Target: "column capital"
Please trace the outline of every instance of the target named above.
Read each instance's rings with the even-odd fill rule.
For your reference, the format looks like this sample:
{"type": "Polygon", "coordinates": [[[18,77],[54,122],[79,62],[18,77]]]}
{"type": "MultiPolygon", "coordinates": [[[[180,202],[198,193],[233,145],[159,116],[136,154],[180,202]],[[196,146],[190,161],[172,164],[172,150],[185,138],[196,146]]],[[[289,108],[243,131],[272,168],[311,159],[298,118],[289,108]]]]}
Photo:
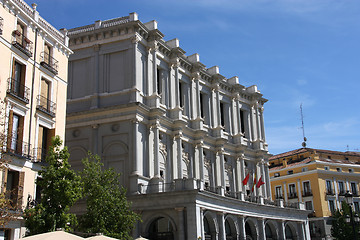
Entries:
{"type": "Polygon", "coordinates": [[[137,124],[143,121],[142,120],[140,117],[137,116],[129,121],[133,122],[131,123],[137,124]]]}
{"type": "Polygon", "coordinates": [[[150,123],[149,125],[150,129],[158,129],[160,126],[160,122],[157,118],[156,120],[150,123]]]}
{"type": "Polygon", "coordinates": [[[96,44],[92,46],[94,47],[93,48],[95,52],[99,52],[99,51],[101,47],[101,45],[100,44],[96,44]]]}
{"type": "Polygon", "coordinates": [[[136,33],[131,39],[131,41],[133,44],[137,44],[141,39],[141,37],[136,33]]]}
{"type": "Polygon", "coordinates": [[[199,140],[195,142],[194,143],[195,148],[198,148],[203,147],[204,143],[203,144],[203,140],[199,140]]]}
{"type": "Polygon", "coordinates": [[[183,136],[182,131],[179,131],[175,133],[174,132],[173,137],[175,139],[181,139],[183,136]]]}
{"type": "Polygon", "coordinates": [[[180,60],[176,57],[177,58],[173,58],[171,59],[169,64],[170,68],[176,68],[180,67],[180,60]]]}

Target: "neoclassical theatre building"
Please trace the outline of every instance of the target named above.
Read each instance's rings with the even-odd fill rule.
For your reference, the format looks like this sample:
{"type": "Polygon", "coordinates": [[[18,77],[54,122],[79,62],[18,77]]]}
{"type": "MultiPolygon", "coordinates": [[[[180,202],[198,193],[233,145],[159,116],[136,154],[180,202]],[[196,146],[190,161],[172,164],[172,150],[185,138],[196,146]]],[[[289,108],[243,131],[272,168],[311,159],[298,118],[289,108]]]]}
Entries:
{"type": "Polygon", "coordinates": [[[74,53],[69,59],[69,80],[67,113],[66,142],[71,154],[70,162],[75,169],[82,168],[81,161],[87,154],[88,150],[101,156],[106,167],[112,167],[121,173],[121,183],[127,188],[128,198],[132,203],[132,208],[141,215],[143,221],[138,223],[133,233],[134,237],[142,236],[152,240],[214,239],[218,240],[235,239],[309,239],[308,214],[302,203],[288,205],[279,200],[275,202],[271,200],[268,166],[268,154],[264,127],[263,106],[266,101],[255,85],[246,88],[240,84],[237,77],[227,78],[221,75],[217,66],[208,68],[200,62],[198,54],[187,56],[176,38],[165,42],[163,33],[158,30],[156,21],[142,23],[135,12],[128,16],[104,21],[68,30],[69,46],[74,53]],[[255,173],[257,181],[261,176],[265,184],[252,188],[255,173]],[[242,184],[248,173],[250,177],[248,184],[242,184]]]}

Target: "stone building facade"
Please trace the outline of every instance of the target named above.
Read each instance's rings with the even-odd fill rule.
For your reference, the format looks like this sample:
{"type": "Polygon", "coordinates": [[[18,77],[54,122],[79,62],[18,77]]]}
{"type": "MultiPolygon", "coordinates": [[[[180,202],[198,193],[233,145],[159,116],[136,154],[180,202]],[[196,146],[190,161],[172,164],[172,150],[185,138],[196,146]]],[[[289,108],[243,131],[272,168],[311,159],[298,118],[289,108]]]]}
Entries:
{"type": "Polygon", "coordinates": [[[0,189],[2,193],[7,192],[5,196],[11,200],[11,211],[17,211],[20,216],[17,220],[10,223],[0,230],[0,239],[11,240],[18,239],[25,234],[24,222],[21,216],[22,210],[41,196],[35,182],[38,176],[38,172],[41,168],[41,162],[44,158],[51,142],[51,137],[58,135],[64,140],[66,105],[68,57],[72,53],[68,46],[68,38],[40,16],[35,4],[30,6],[22,0],[10,0],[6,1],[0,0],[0,11],[0,127],[1,158],[9,163],[0,172],[0,189]]]}
{"type": "Polygon", "coordinates": [[[154,20],[143,24],[134,12],[128,16],[104,21],[68,30],[69,45],[74,53],[69,60],[69,77],[66,140],[71,155],[70,162],[75,169],[81,169],[81,159],[86,157],[88,150],[101,156],[106,167],[112,167],[121,174],[121,184],[127,188],[128,198],[133,204],[133,209],[141,214],[143,221],[137,224],[134,237],[142,236],[153,239],[309,239],[307,213],[301,204],[283,206],[283,201],[273,202],[271,198],[268,164],[268,154],[264,128],[263,107],[266,100],[255,86],[243,87],[237,77],[227,78],[221,75],[217,66],[208,68],[200,62],[198,54],[186,56],[177,39],[165,41],[154,20]],[[265,184],[251,192],[254,174],[264,180],[265,184]],[[248,184],[243,185],[242,181],[248,173],[252,174],[248,184]]]}

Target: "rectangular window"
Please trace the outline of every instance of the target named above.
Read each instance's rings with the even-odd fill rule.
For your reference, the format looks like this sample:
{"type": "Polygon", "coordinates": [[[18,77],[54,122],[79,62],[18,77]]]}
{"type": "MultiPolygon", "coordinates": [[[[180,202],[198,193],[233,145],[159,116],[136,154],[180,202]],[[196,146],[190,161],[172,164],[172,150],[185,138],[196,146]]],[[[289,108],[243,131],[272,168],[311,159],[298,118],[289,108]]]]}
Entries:
{"type": "Polygon", "coordinates": [[[23,155],[23,139],[24,117],[21,116],[16,114],[11,110],[9,113],[8,133],[7,144],[7,151],[20,155],[23,155]]]}
{"type": "Polygon", "coordinates": [[[296,192],[296,188],[295,184],[289,184],[289,198],[296,198],[297,196],[296,192]]]}
{"type": "Polygon", "coordinates": [[[12,71],[12,76],[9,80],[9,84],[8,91],[9,93],[21,98],[22,99],[23,99],[28,96],[25,96],[25,84],[26,66],[22,64],[21,64],[15,60],[15,58],[14,57],[12,71]]]}
{"type": "Polygon", "coordinates": [[[330,167],[326,166],[325,165],[324,170],[328,170],[327,171],[330,169],[328,168],[330,167]]]}
{"type": "Polygon", "coordinates": [[[38,131],[38,135],[37,154],[37,161],[44,161],[49,147],[51,143],[51,140],[54,135],[55,131],[54,129],[49,129],[40,125],[39,126],[38,131]]]}
{"type": "Polygon", "coordinates": [[[48,64],[49,65],[51,65],[51,46],[45,43],[44,50],[44,62],[48,64]]]}
{"type": "Polygon", "coordinates": [[[244,110],[240,110],[240,118],[241,128],[241,132],[244,136],[245,134],[245,114],[244,110]]]}
{"type": "Polygon", "coordinates": [[[354,201],[354,208],[355,212],[360,213],[360,209],[359,202],[354,201]]]}
{"type": "Polygon", "coordinates": [[[336,168],[337,172],[342,172],[342,169],[340,168],[336,168]]]}
{"type": "Polygon", "coordinates": [[[184,105],[184,96],[183,89],[183,85],[180,81],[179,83],[179,101],[180,107],[182,107],[183,109],[184,105]]]}
{"type": "Polygon", "coordinates": [[[225,107],[223,102],[220,102],[220,120],[221,126],[225,127],[225,107]]]}
{"type": "Polygon", "coordinates": [[[345,187],[344,182],[339,181],[338,184],[339,189],[339,193],[340,195],[344,195],[345,193],[345,187]]]}
{"type": "Polygon", "coordinates": [[[280,177],[280,173],[274,173],[274,177],[280,177]]]}
{"type": "Polygon", "coordinates": [[[293,174],[293,170],[289,170],[288,173],[288,175],[292,175],[293,174]]]}
{"type": "Polygon", "coordinates": [[[276,194],[275,198],[278,199],[282,199],[283,198],[282,193],[282,187],[281,186],[277,186],[275,189],[275,194],[276,194]]]}
{"type": "Polygon", "coordinates": [[[157,92],[160,96],[162,92],[162,78],[161,74],[162,72],[158,67],[157,69],[157,76],[156,74],[157,80],[156,78],[157,82],[156,80],[157,86],[156,86],[157,88],[157,92]]]}
{"type": "Polygon", "coordinates": [[[326,186],[327,192],[328,194],[332,194],[333,190],[332,192],[332,182],[330,180],[326,180],[326,186]]]}
{"type": "Polygon", "coordinates": [[[24,182],[24,172],[20,172],[11,170],[7,170],[5,173],[5,177],[6,181],[5,186],[6,184],[6,194],[7,198],[11,200],[11,206],[16,209],[21,207],[22,205],[23,192],[24,182]]]}
{"type": "Polygon", "coordinates": [[[357,188],[357,184],[355,182],[351,182],[351,190],[352,194],[357,196],[358,194],[357,188]]]}
{"type": "Polygon", "coordinates": [[[353,173],[354,171],[354,170],[350,168],[348,169],[349,173],[353,173]]]}
{"type": "Polygon", "coordinates": [[[201,118],[203,118],[204,120],[205,116],[205,99],[204,99],[205,97],[203,93],[200,93],[200,114],[201,118]]]}
{"type": "Polygon", "coordinates": [[[304,168],[302,168],[302,172],[304,172],[308,171],[308,168],[306,167],[304,168]]]}
{"type": "Polygon", "coordinates": [[[312,201],[307,201],[306,200],[305,205],[306,210],[313,210],[313,208],[312,201]]]}
{"type": "Polygon", "coordinates": [[[17,23],[17,27],[16,31],[17,29],[16,39],[17,43],[22,44],[20,45],[25,46],[26,42],[25,44],[24,34],[25,36],[25,26],[18,22],[17,23]]]}
{"type": "Polygon", "coordinates": [[[302,195],[306,196],[310,196],[312,195],[310,186],[310,182],[308,181],[304,182],[303,183],[303,188],[304,194],[302,195]]]}
{"type": "Polygon", "coordinates": [[[335,210],[334,200],[330,200],[328,201],[329,207],[329,209],[332,213],[336,211],[335,210]]]}

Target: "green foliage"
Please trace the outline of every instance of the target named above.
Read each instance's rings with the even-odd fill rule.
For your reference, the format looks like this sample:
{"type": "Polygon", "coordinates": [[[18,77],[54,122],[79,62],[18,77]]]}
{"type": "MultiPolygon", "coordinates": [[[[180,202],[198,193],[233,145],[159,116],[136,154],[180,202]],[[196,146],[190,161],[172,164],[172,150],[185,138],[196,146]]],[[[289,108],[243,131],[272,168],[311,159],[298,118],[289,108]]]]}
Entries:
{"type": "MultiPolygon", "coordinates": [[[[344,201],[343,200],[341,210],[337,210],[333,213],[332,218],[332,225],[331,232],[333,237],[338,240],[349,239],[354,239],[354,237],[351,223],[346,223],[345,218],[347,215],[350,216],[350,206],[344,201]]],[[[359,227],[357,227],[356,232],[358,232],[359,231],[359,227]]]]}
{"type": "Polygon", "coordinates": [[[87,210],[85,214],[80,217],[80,230],[91,233],[103,233],[104,235],[120,239],[131,239],[130,232],[137,220],[140,220],[139,216],[130,210],[130,204],[125,197],[126,191],[120,186],[119,181],[120,174],[116,173],[113,169],[102,170],[103,165],[98,156],[89,154],[89,157],[83,160],[83,163],[85,167],[81,174],[84,189],[83,194],[86,200],[87,206],[87,210]]]}
{"type": "Polygon", "coordinates": [[[70,208],[81,195],[81,179],[74,171],[70,169],[70,165],[68,162],[69,154],[66,147],[61,149],[62,142],[57,135],[53,140],[46,159],[46,164],[39,173],[42,177],[42,181],[37,181],[37,183],[42,189],[42,194],[41,201],[35,208],[27,209],[25,211],[25,225],[30,232],[30,235],[52,231],[56,230],[58,228],[64,228],[65,230],[69,230],[77,224],[75,215],[68,213],[70,208]]]}

